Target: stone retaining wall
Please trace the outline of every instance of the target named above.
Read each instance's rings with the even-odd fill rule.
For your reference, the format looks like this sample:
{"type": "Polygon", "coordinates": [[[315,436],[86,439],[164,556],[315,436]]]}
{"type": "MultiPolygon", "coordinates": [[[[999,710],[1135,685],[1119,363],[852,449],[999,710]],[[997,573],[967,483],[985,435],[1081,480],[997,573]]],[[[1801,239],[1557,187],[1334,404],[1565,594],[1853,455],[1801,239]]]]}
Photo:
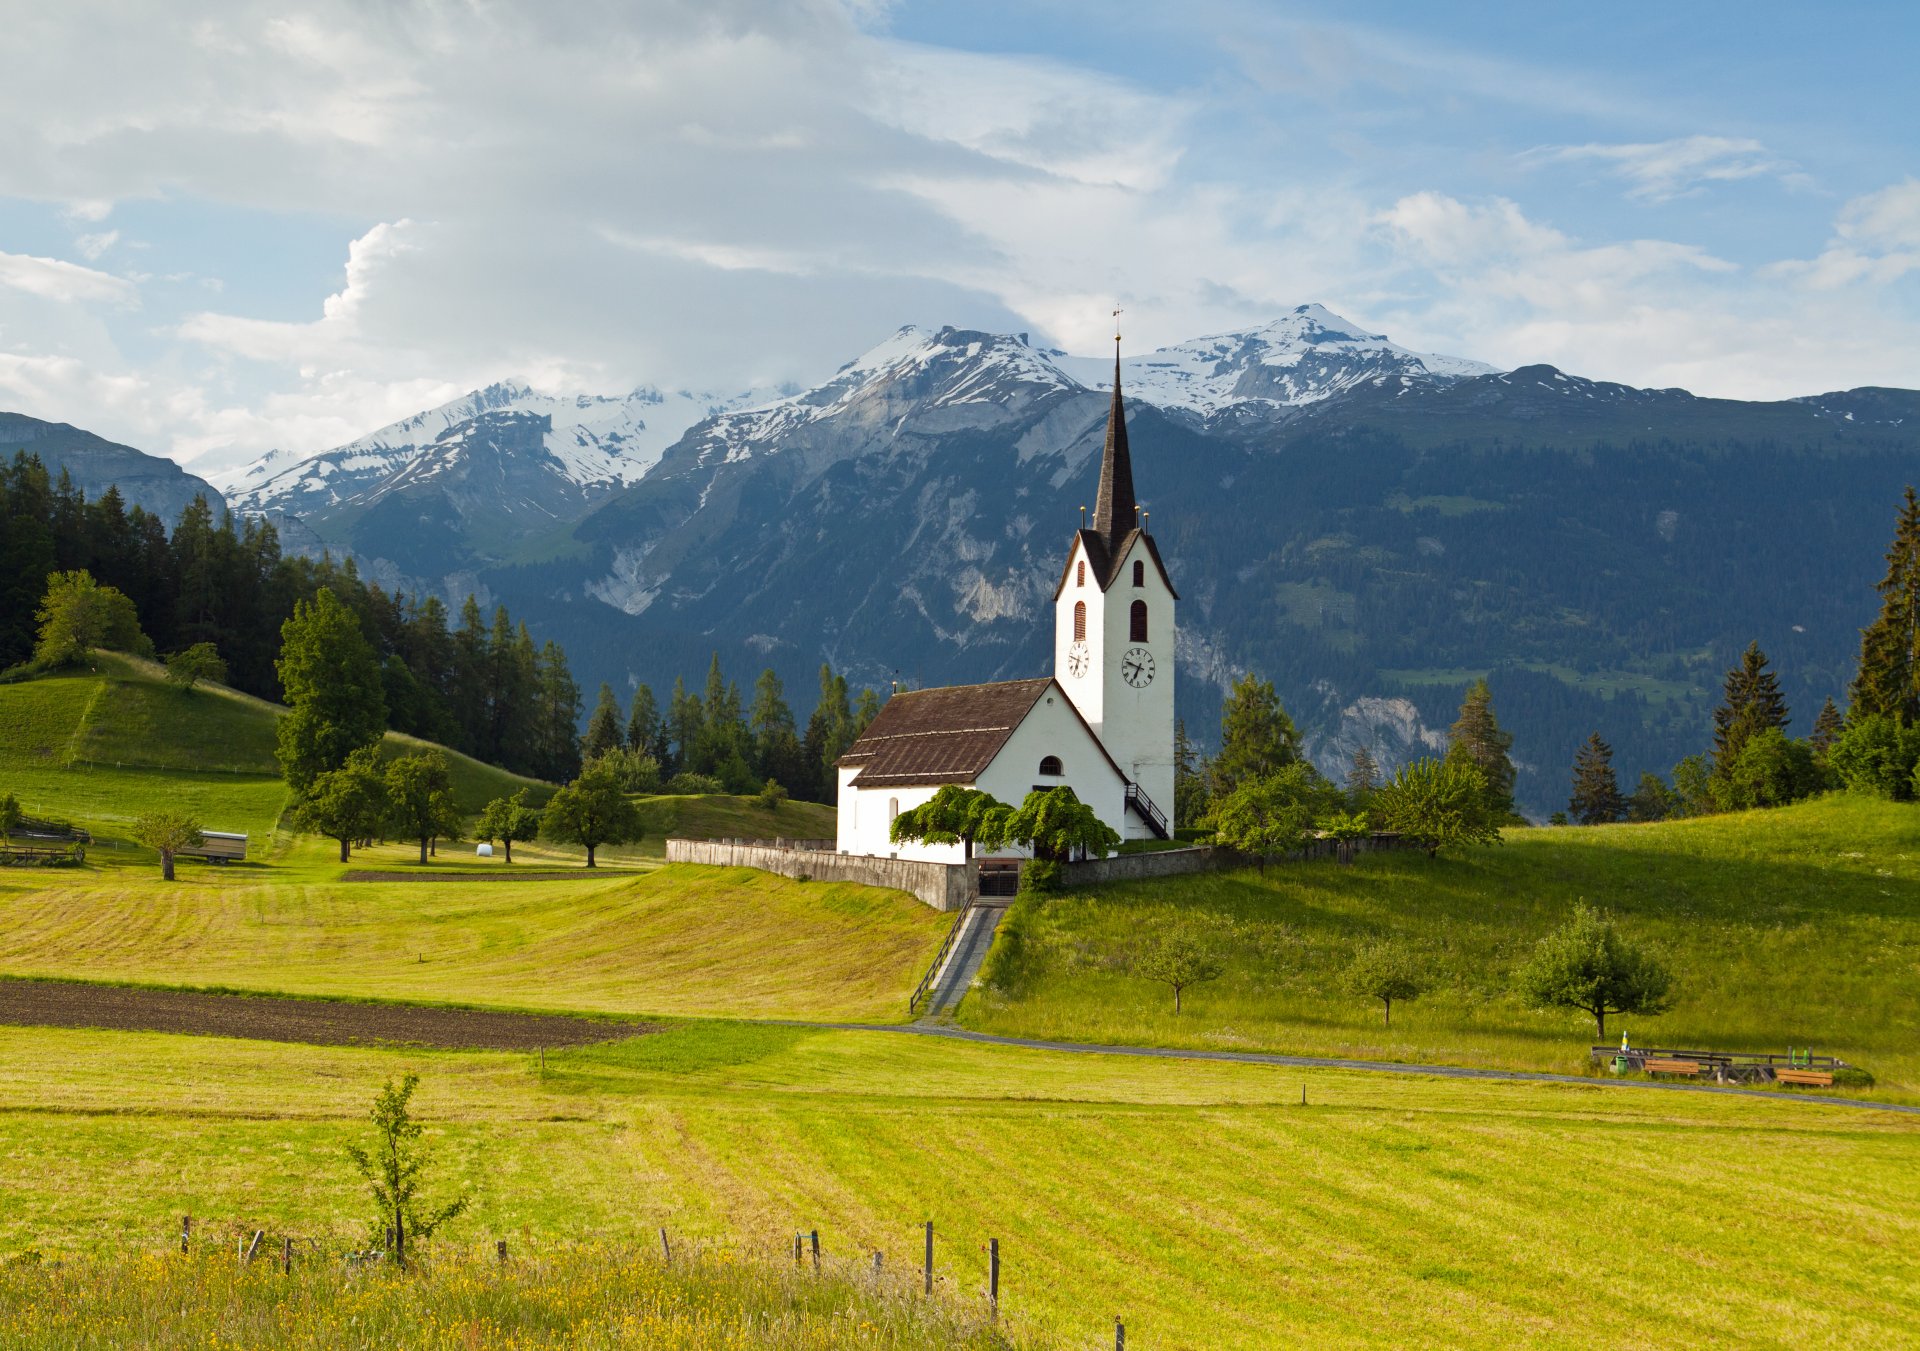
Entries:
{"type": "MultiPolygon", "coordinates": [[[[1114,855],[1107,858],[1067,864],[1063,870],[1066,884],[1084,886],[1118,881],[1148,879],[1254,865],[1257,860],[1214,845],[1114,855]]],[[[1392,833],[1380,833],[1350,842],[1353,853],[1358,853],[1421,848],[1392,833]]],[[[1301,850],[1269,860],[1275,864],[1336,856],[1340,845],[1334,840],[1316,839],[1301,850]]]]}
{"type": "Polygon", "coordinates": [[[667,862],[750,867],[797,879],[820,881],[844,881],[904,891],[940,912],[956,911],[964,907],[975,891],[975,865],[948,864],[756,845],[736,844],[725,841],[669,838],[666,842],[667,862]]]}

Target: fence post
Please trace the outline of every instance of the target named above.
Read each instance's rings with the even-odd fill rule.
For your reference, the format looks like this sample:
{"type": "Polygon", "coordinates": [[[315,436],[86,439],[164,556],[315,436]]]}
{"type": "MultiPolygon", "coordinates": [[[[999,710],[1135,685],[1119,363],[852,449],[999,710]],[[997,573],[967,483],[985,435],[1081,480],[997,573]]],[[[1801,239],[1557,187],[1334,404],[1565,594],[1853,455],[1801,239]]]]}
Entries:
{"type": "Polygon", "coordinates": [[[1116,1315],[1115,1324],[1115,1351],[1125,1351],[1125,1339],[1126,1335],[1124,1322],[1116,1315]]]}
{"type": "Polygon", "coordinates": [[[180,1242],[180,1250],[183,1255],[188,1253],[189,1247],[192,1221],[190,1215],[182,1215],[180,1242]]]}
{"type": "Polygon", "coordinates": [[[989,1287],[990,1317],[997,1322],[1000,1269],[1000,1258],[998,1240],[994,1238],[989,1240],[989,1287]]]}
{"type": "Polygon", "coordinates": [[[797,1266],[803,1263],[803,1245],[804,1235],[797,1231],[794,1237],[793,1248],[794,1260],[797,1266]]]}
{"type": "Polygon", "coordinates": [[[672,1256],[666,1226],[660,1226],[659,1233],[663,1254],[663,1261],[670,1265],[672,1256]]]}
{"type": "Polygon", "coordinates": [[[243,1261],[249,1264],[254,1258],[259,1245],[264,1235],[264,1230],[256,1230],[246,1247],[243,1261]]]}
{"type": "Polygon", "coordinates": [[[882,1254],[879,1250],[875,1250],[873,1254],[873,1267],[876,1284],[879,1282],[882,1271],[882,1254]]]}
{"type": "Polygon", "coordinates": [[[821,1267],[821,1252],[819,1232],[816,1228],[810,1232],[811,1251],[815,1273],[819,1274],[821,1267]]]}
{"type": "Polygon", "coordinates": [[[291,1275],[293,1260],[293,1239],[289,1236],[283,1237],[282,1256],[283,1274],[291,1275]]]}
{"type": "Polygon", "coordinates": [[[504,1265],[508,1259],[508,1245],[506,1239],[499,1239],[496,1243],[497,1260],[504,1265]]]}
{"type": "Polygon", "coordinates": [[[934,1262],[934,1223],[929,1219],[925,1222],[924,1267],[924,1293],[930,1296],[933,1286],[934,1262]]]}

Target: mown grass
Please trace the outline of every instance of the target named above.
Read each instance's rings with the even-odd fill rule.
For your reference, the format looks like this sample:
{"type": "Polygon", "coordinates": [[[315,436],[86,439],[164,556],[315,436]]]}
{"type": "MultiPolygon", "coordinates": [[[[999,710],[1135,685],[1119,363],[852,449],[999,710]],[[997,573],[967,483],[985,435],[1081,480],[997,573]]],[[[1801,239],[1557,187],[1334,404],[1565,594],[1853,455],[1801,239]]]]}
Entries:
{"type": "Polygon", "coordinates": [[[201,1348],[209,1346],[452,1348],[516,1346],[707,1348],[980,1348],[1008,1346],[981,1310],[915,1296],[899,1278],[876,1280],[856,1264],[838,1264],[819,1275],[765,1255],[683,1248],[669,1265],[656,1250],[600,1244],[525,1252],[503,1264],[477,1252],[442,1251],[406,1273],[348,1270],[338,1252],[315,1253],[302,1244],[291,1273],[277,1270],[278,1249],[245,1266],[232,1253],[152,1254],[48,1266],[28,1262],[0,1269],[0,1348],[201,1348]]]}
{"type": "Polygon", "coordinates": [[[359,1190],[341,1155],[380,1080],[409,1068],[426,1075],[417,1101],[443,1160],[435,1187],[471,1189],[476,1205],[436,1246],[473,1248],[505,1236],[516,1253],[546,1252],[575,1241],[650,1244],[661,1223],[682,1239],[778,1253],[796,1230],[820,1229],[828,1257],[858,1264],[879,1249],[890,1272],[917,1263],[921,1220],[935,1220],[942,1289],[978,1310],[989,1237],[1001,1240],[1004,1306],[1016,1332],[1097,1346],[1122,1314],[1137,1347],[1252,1348],[1280,1344],[1529,1347],[1904,1345],[1920,1322],[1920,1123],[1891,1113],[1610,1086],[1503,1084],[1027,1051],[885,1033],[693,1024],[644,1039],[533,1056],[283,1046],[188,1037],[40,1030],[13,1031],[0,1070],[0,1255],[33,1248],[50,1257],[165,1249],[189,1212],[206,1244],[226,1252],[241,1233],[344,1239],[363,1229],[359,1190]]]}
{"type": "Polygon", "coordinates": [[[282,881],[274,869],[198,867],[169,887],[149,870],[0,872],[0,971],[11,974],[275,990],[293,993],[412,999],[569,1011],[895,1021],[906,1017],[906,998],[944,935],[946,919],[902,893],[839,883],[801,883],[750,870],[677,866],[640,874],[487,883],[282,881]]]}
{"type": "Polygon", "coordinates": [[[790,800],[775,808],[762,807],[754,796],[698,795],[641,796],[637,801],[647,830],[638,852],[645,857],[663,857],[666,837],[702,839],[736,838],[755,839],[834,839],[837,820],[833,806],[790,800]]]}
{"type": "Polygon", "coordinates": [[[1004,924],[982,988],[960,1008],[961,1022],[983,1031],[1055,1039],[1250,1049],[1580,1072],[1594,1031],[1585,1014],[1529,1010],[1511,991],[1510,976],[1534,944],[1581,900],[1613,911],[1632,938],[1662,951],[1676,974],[1676,1005],[1665,1016],[1614,1018],[1608,1032],[1647,1045],[1784,1052],[1789,1045],[1837,1055],[1872,1071],[1883,1094],[1920,1098],[1920,810],[1901,804],[1833,796],[1782,810],[1647,826],[1509,831],[1505,845],[1432,861],[1417,853],[1362,856],[1351,869],[1328,861],[1110,886],[1046,901],[1023,900],[1004,924]],[[1223,979],[1190,989],[1177,1016],[1168,991],[1108,965],[1132,933],[1177,909],[1213,912],[1239,922],[1223,979]],[[1396,1005],[1391,1030],[1382,1027],[1381,1008],[1345,995],[1338,978],[1359,943],[1391,937],[1416,949],[1437,987],[1421,1001],[1396,1005]]]}

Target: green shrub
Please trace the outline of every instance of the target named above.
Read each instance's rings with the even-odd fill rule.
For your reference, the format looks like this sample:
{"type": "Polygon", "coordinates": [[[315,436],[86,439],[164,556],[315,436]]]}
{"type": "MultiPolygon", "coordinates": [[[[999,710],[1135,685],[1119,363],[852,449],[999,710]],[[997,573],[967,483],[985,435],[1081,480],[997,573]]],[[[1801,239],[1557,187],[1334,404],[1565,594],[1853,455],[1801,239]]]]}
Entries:
{"type": "Polygon", "coordinates": [[[668,795],[690,796],[695,795],[716,795],[725,792],[725,787],[720,780],[712,776],[688,771],[684,771],[675,775],[664,785],[662,792],[668,795]]]}
{"type": "Polygon", "coordinates": [[[1829,767],[1847,789],[1896,800],[1911,800],[1915,795],[1914,779],[1916,763],[1920,763],[1920,729],[1903,727],[1886,714],[1869,714],[1850,718],[1846,727],[1827,753],[1829,767]]]}
{"type": "Polygon", "coordinates": [[[1026,863],[1021,869],[1019,887],[1020,893],[1035,894],[1053,894],[1062,890],[1064,883],[1063,866],[1054,860],[1036,859],[1026,863]]]}

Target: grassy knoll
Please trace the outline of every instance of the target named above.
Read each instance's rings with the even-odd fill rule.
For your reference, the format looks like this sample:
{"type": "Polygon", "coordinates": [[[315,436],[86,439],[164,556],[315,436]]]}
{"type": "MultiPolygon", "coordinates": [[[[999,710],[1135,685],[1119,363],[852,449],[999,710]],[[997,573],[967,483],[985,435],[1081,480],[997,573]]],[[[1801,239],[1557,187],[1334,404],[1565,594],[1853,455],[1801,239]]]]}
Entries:
{"type": "Polygon", "coordinates": [[[1509,832],[1506,845],[1436,862],[1417,854],[1367,856],[1349,869],[1327,862],[1106,887],[1093,894],[1020,904],[1005,926],[987,977],[994,983],[962,1005],[961,1020],[981,1030],[1062,1039],[1239,1048],[1578,1071],[1593,1031],[1585,1015],[1527,1010],[1509,993],[1508,974],[1579,899],[1612,909],[1632,935],[1664,950],[1677,974],[1677,1006],[1664,1017],[1615,1019],[1639,1044],[1784,1051],[1789,1044],[1838,1055],[1873,1071],[1883,1093],[1920,1098],[1920,810],[1907,805],[1831,796],[1782,810],[1655,825],[1509,832]],[[1178,1017],[1165,990],[1102,965],[1134,929],[1173,906],[1212,910],[1244,922],[1223,980],[1191,989],[1178,1017]],[[1391,1032],[1381,1027],[1380,1010],[1340,992],[1338,975],[1358,943],[1387,935],[1418,950],[1439,987],[1420,1002],[1395,1006],[1391,1032]]]}
{"type": "Polygon", "coordinates": [[[271,869],[198,867],[167,887],[148,871],[0,872],[0,970],[7,973],[452,1002],[571,1011],[893,1021],[904,1017],[906,997],[943,936],[948,920],[901,893],[838,883],[800,883],[749,870],[675,866],[650,872],[489,883],[284,881],[271,869]]]}
{"type": "Polygon", "coordinates": [[[821,804],[789,800],[775,809],[764,808],[753,796],[702,795],[670,796],[644,796],[637,800],[646,826],[646,836],[638,851],[647,858],[663,856],[665,838],[833,839],[836,829],[835,808],[821,804]]]}
{"type": "Polygon", "coordinates": [[[426,1076],[417,1102],[443,1152],[442,1184],[471,1188],[476,1205],[442,1243],[475,1248],[501,1235],[529,1255],[582,1239],[647,1242],[662,1222],[684,1237],[776,1252],[796,1229],[820,1227],[830,1259],[883,1250],[890,1270],[915,1260],[921,1219],[937,1222],[943,1285],[963,1299],[982,1290],[985,1239],[1002,1240],[1005,1303],[1015,1329],[1095,1345],[1124,1313],[1133,1345],[1159,1347],[1454,1345],[1535,1347],[1907,1345],[1920,1315],[1920,1123],[1902,1116],[1804,1104],[1592,1086],[1475,1083],[1026,1051],[881,1034],[693,1023],[659,1036],[549,1055],[545,1074],[528,1055],[296,1047],[173,1036],[10,1029],[0,1068],[0,1254],[160,1250],[190,1211],[210,1246],[256,1228],[321,1237],[359,1231],[359,1195],[340,1154],[381,1079],[412,1067],[426,1076]]]}

